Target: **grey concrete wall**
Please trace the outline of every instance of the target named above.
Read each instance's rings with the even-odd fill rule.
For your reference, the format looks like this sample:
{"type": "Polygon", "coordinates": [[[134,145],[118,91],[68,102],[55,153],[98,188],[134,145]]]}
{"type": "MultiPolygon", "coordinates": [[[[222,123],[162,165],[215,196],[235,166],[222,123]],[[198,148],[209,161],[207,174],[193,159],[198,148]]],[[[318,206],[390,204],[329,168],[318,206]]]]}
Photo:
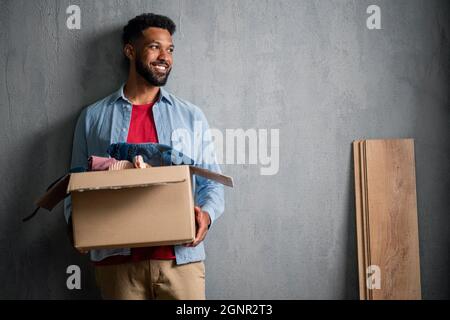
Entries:
{"type": "Polygon", "coordinates": [[[236,179],[236,189],[226,191],[226,211],[207,238],[207,298],[340,299],[358,297],[357,281],[351,141],[358,138],[410,137],[415,139],[422,284],[423,298],[449,298],[449,184],[450,180],[449,109],[449,4],[448,0],[342,1],[210,1],[206,0],[172,1],[10,1],[0,0],[0,146],[1,150],[0,223],[0,298],[57,298],[72,299],[99,298],[88,257],[78,255],[68,244],[61,204],[51,213],[44,212],[26,225],[19,220],[34,209],[33,202],[50,182],[68,170],[75,119],[82,108],[114,91],[125,79],[126,73],[121,54],[120,36],[122,26],[131,18],[143,12],[156,12],[170,16],[177,23],[175,65],[168,87],[173,93],[202,107],[212,126],[223,131],[228,128],[280,129],[280,167],[277,175],[260,176],[259,165],[227,165],[222,168],[236,179]],[[82,272],[82,290],[69,291],[66,287],[66,266],[80,264],[82,272]],[[368,30],[366,9],[372,3],[381,7],[382,30],[368,30]],[[68,30],[66,9],[71,3],[81,7],[81,30],[68,30]]]}

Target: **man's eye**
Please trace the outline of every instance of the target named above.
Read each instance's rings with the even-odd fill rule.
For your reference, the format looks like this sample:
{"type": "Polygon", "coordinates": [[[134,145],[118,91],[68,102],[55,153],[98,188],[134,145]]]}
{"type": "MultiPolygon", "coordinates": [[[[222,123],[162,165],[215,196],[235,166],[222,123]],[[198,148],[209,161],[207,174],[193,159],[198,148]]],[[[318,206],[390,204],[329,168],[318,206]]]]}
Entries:
{"type": "Polygon", "coordinates": [[[173,53],[174,52],[174,48],[169,48],[168,51],[169,53],[173,53]]]}
{"type": "Polygon", "coordinates": [[[158,49],[158,46],[156,45],[149,45],[149,48],[152,49],[158,49]]]}

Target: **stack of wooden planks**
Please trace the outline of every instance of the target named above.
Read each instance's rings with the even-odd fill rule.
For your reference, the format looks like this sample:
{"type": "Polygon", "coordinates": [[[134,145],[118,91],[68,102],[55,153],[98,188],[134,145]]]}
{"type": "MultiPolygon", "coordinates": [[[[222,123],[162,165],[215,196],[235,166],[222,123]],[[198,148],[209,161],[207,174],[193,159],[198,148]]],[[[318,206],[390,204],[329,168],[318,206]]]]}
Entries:
{"type": "Polygon", "coordinates": [[[356,221],[360,299],[369,300],[376,300],[421,299],[420,268],[416,190],[414,150],[414,139],[388,139],[386,140],[358,140],[353,142],[356,209],[356,221]]]}

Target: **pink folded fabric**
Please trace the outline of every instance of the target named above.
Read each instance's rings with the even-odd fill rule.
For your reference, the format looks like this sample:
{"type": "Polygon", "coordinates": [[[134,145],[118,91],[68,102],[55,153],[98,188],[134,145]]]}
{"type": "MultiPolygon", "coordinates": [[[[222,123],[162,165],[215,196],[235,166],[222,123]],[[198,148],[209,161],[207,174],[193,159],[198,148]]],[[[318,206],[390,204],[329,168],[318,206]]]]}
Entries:
{"type": "Polygon", "coordinates": [[[149,164],[145,163],[142,156],[139,155],[134,157],[134,163],[124,160],[119,161],[114,158],[110,158],[94,156],[90,156],[88,159],[88,166],[89,171],[119,170],[134,168],[147,168],[151,167],[149,164]]]}
{"type": "Polygon", "coordinates": [[[134,164],[126,160],[122,160],[114,163],[109,166],[108,170],[118,170],[129,169],[134,168],[134,164]]]}
{"type": "Polygon", "coordinates": [[[119,161],[114,158],[110,158],[94,156],[90,156],[88,159],[88,164],[89,168],[87,168],[91,171],[99,171],[108,170],[109,167],[113,164],[119,161]]]}

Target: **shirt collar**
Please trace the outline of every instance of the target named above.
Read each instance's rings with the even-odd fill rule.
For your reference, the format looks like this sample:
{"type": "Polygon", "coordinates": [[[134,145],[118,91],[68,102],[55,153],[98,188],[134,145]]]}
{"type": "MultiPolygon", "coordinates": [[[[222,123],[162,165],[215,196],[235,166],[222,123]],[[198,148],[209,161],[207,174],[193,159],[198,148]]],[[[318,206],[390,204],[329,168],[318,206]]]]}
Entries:
{"type": "MultiPolygon", "coordinates": [[[[121,86],[113,95],[113,103],[117,101],[120,97],[121,98],[131,104],[133,104],[125,97],[124,92],[125,83],[121,85],[121,86]]],[[[170,100],[169,94],[164,88],[160,87],[159,96],[157,101],[155,102],[158,103],[163,99],[171,105],[172,105],[171,98],[170,100]]]]}

